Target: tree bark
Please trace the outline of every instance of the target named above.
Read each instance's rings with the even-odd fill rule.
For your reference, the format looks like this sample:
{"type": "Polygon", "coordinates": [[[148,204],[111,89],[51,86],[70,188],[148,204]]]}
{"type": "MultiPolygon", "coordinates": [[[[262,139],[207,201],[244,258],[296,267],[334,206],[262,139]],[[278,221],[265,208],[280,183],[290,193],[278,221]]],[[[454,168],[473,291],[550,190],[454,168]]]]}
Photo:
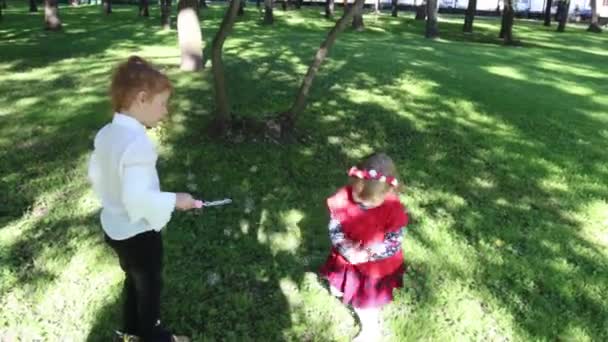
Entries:
{"type": "Polygon", "coordinates": [[[419,20],[421,21],[426,19],[427,15],[427,7],[425,3],[422,3],[422,4],[416,7],[416,13],[415,20],[419,20]]]}
{"type": "Polygon", "coordinates": [[[568,19],[569,12],[570,2],[569,0],[561,0],[558,4],[558,16],[559,20],[557,30],[557,32],[565,32],[565,30],[568,19]]]}
{"type": "Polygon", "coordinates": [[[325,13],[325,17],[328,18],[328,19],[333,17],[335,12],[335,1],[333,0],[326,0],[325,13]]]}
{"type": "Polygon", "coordinates": [[[375,0],[374,3],[374,12],[377,14],[381,13],[380,12],[380,2],[379,0],[375,0]]]}
{"type": "Polygon", "coordinates": [[[208,6],[206,0],[200,0],[199,3],[199,9],[202,8],[207,8],[208,6]]]}
{"type": "Polygon", "coordinates": [[[427,6],[426,12],[427,16],[426,26],[425,37],[431,39],[437,38],[439,36],[439,32],[437,19],[438,5],[437,0],[426,0],[427,6]]]}
{"type": "Polygon", "coordinates": [[[103,0],[103,10],[106,15],[108,15],[112,13],[112,7],[111,0],[103,0]]]}
{"type": "Polygon", "coordinates": [[[45,0],[44,4],[45,6],[45,13],[44,17],[45,21],[45,29],[54,31],[62,29],[62,24],[59,17],[58,2],[57,0],[45,0]]]}
{"type": "Polygon", "coordinates": [[[514,11],[513,6],[513,0],[505,0],[504,4],[502,20],[501,25],[501,29],[499,37],[503,39],[505,45],[511,45],[514,43],[513,34],[514,11]]]}
{"type": "Polygon", "coordinates": [[[7,7],[7,5],[6,0],[0,0],[0,6],[2,9],[6,9],[7,7]]]}
{"type": "Polygon", "coordinates": [[[245,3],[246,0],[240,0],[239,2],[239,6],[237,14],[239,16],[243,16],[245,12],[244,13],[245,3]]]}
{"type": "Polygon", "coordinates": [[[392,16],[394,17],[398,17],[398,0],[392,0],[391,2],[392,16]]]}
{"type": "Polygon", "coordinates": [[[35,0],[29,0],[29,12],[37,12],[38,10],[37,5],[35,0]]]}
{"type": "Polygon", "coordinates": [[[296,0],[295,5],[296,9],[301,9],[301,8],[303,4],[303,0],[296,0]]]}
{"type": "Polygon", "coordinates": [[[225,14],[219,29],[213,40],[212,47],[212,71],[214,80],[214,84],[216,109],[216,115],[212,127],[217,133],[224,134],[227,130],[230,124],[231,118],[230,105],[226,89],[226,85],[222,57],[223,45],[235,22],[240,0],[231,0],[228,8],[225,14]]]}
{"type": "Polygon", "coordinates": [[[551,10],[553,2],[553,0],[545,0],[547,1],[544,16],[544,26],[548,26],[547,27],[551,25],[551,10]]]}
{"type": "Polygon", "coordinates": [[[599,24],[599,18],[597,10],[597,0],[591,0],[591,9],[592,13],[590,26],[588,27],[587,31],[597,33],[601,33],[602,29],[599,24]]]}
{"type": "Polygon", "coordinates": [[[283,11],[287,11],[288,4],[288,0],[282,0],[281,3],[281,7],[283,11]]]}
{"type": "Polygon", "coordinates": [[[341,33],[352,19],[356,11],[361,11],[365,0],[355,0],[354,6],[348,9],[338,21],[328,34],[325,40],[318,49],[297,93],[296,98],[291,108],[283,115],[282,126],[282,132],[289,134],[292,133],[295,126],[295,122],[297,118],[305,108],[308,95],[314,79],[321,65],[326,58],[329,52],[336,40],[339,33],[341,33]]]}
{"type": "Polygon", "coordinates": [[[139,5],[139,16],[148,17],[149,17],[149,0],[140,0],[139,5]]]}
{"type": "Polygon", "coordinates": [[[355,15],[353,15],[353,21],[352,26],[354,30],[361,31],[366,27],[363,23],[363,7],[359,8],[361,9],[355,9],[355,15]]]}
{"type": "Polygon", "coordinates": [[[273,0],[264,0],[265,9],[264,20],[264,24],[270,25],[273,24],[274,20],[273,11],[273,0]]]}
{"type": "Polygon", "coordinates": [[[364,29],[364,25],[362,13],[363,11],[363,6],[360,7],[362,8],[358,8],[353,5],[354,11],[353,19],[352,24],[352,28],[357,31],[363,31],[364,29]]]}
{"type": "Polygon", "coordinates": [[[171,1],[173,0],[160,0],[161,2],[161,25],[163,29],[167,30],[171,28],[171,1]]]}
{"type": "Polygon", "coordinates": [[[463,28],[463,32],[468,33],[472,33],[473,31],[473,25],[476,12],[477,4],[477,0],[469,0],[469,1],[465,16],[465,20],[463,28]]]}
{"type": "Polygon", "coordinates": [[[200,70],[203,66],[202,34],[198,16],[198,0],[180,0],[178,4],[178,12],[177,21],[178,39],[181,55],[180,69],[186,71],[195,71],[200,70]]]}
{"type": "Polygon", "coordinates": [[[259,8],[261,7],[261,0],[256,0],[256,7],[259,8]]]}

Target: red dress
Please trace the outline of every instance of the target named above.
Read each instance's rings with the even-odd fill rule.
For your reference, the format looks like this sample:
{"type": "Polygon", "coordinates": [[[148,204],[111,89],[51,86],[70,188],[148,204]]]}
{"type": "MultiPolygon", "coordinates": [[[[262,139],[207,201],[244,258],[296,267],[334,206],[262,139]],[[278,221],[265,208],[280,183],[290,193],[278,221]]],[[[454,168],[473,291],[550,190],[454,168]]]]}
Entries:
{"type": "MultiPolygon", "coordinates": [[[[336,247],[332,247],[329,257],[320,270],[321,275],[327,279],[331,285],[344,293],[342,300],[345,304],[350,304],[354,307],[361,308],[380,307],[392,301],[393,297],[393,289],[403,287],[404,260],[401,249],[393,255],[384,259],[358,264],[352,264],[340,255],[336,247]]],[[[360,243],[364,247],[383,242],[386,233],[396,232],[408,224],[408,218],[405,209],[397,196],[391,193],[381,205],[375,208],[363,209],[352,198],[351,187],[344,187],[326,201],[332,218],[339,221],[345,236],[348,240],[360,243]]]]}

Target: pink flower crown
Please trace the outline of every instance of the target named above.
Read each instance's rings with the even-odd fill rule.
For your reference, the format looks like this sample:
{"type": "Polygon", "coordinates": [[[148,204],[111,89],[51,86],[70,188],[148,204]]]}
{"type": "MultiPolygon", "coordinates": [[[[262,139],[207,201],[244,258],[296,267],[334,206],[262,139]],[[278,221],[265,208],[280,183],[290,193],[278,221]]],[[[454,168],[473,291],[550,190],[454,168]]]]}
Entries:
{"type": "Polygon", "coordinates": [[[359,169],[354,166],[347,172],[350,177],[355,177],[360,179],[369,180],[374,180],[386,183],[393,187],[398,186],[398,181],[395,177],[391,176],[386,176],[379,172],[373,169],[368,170],[364,169],[359,169]]]}

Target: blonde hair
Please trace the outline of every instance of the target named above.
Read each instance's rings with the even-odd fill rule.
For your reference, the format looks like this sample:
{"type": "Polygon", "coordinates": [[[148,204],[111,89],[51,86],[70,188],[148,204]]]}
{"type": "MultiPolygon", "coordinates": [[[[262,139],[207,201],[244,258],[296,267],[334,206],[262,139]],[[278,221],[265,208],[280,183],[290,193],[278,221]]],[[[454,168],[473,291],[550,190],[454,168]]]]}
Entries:
{"type": "Polygon", "coordinates": [[[170,81],[167,76],[158,70],[145,60],[138,56],[131,56],[127,61],[118,65],[114,72],[111,83],[110,90],[112,109],[116,112],[126,109],[130,106],[139,92],[144,91],[153,96],[166,90],[172,91],[172,86],[170,81]]]}

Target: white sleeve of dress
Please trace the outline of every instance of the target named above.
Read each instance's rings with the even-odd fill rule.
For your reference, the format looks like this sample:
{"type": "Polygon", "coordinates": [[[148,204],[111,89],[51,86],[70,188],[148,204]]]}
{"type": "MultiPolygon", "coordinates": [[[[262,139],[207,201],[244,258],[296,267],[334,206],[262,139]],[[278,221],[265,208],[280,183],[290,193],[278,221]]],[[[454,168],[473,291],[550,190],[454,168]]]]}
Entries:
{"type": "Polygon", "coordinates": [[[101,187],[102,187],[101,182],[101,167],[98,160],[97,155],[94,150],[89,159],[88,170],[88,179],[92,186],[94,192],[97,197],[101,200],[101,194],[102,196],[101,187]]]}
{"type": "Polygon", "coordinates": [[[131,222],[134,223],[142,219],[146,220],[152,229],[159,231],[168,223],[175,208],[176,198],[176,193],[162,192],[155,186],[157,180],[156,165],[157,155],[150,143],[142,139],[138,139],[127,147],[122,158],[122,199],[128,215],[131,222]]]}

